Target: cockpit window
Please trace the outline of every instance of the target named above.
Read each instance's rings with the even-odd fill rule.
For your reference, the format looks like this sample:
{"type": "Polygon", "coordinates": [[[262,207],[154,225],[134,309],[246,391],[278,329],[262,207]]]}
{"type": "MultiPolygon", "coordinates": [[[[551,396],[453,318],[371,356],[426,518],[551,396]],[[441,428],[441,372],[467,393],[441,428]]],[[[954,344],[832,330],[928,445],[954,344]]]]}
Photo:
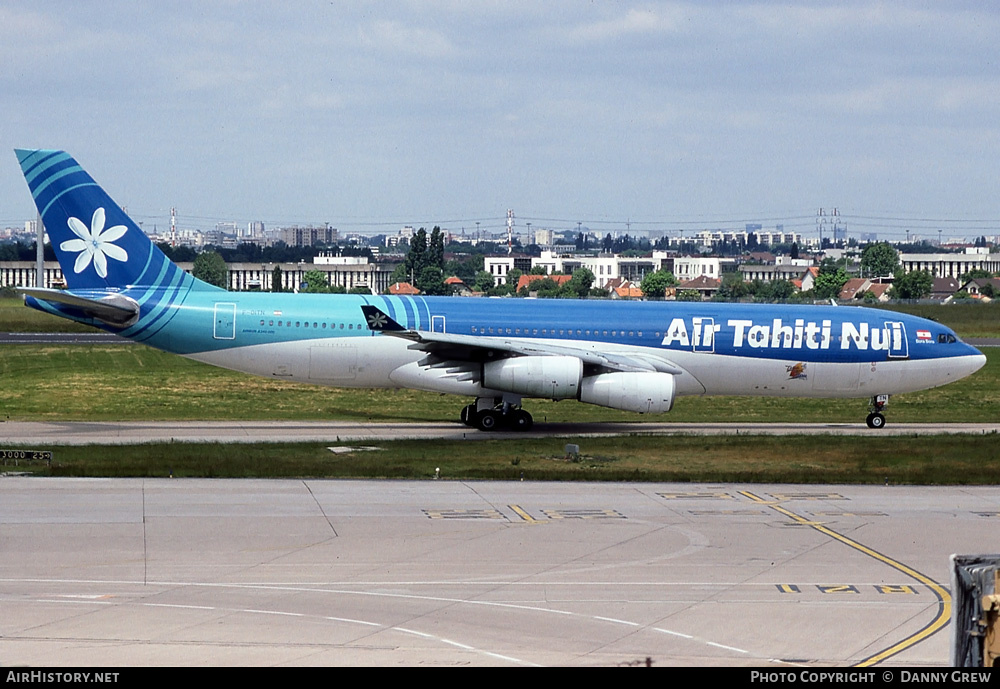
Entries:
{"type": "Polygon", "coordinates": [[[938,343],[954,343],[958,340],[953,334],[941,333],[938,337],[938,343]]]}

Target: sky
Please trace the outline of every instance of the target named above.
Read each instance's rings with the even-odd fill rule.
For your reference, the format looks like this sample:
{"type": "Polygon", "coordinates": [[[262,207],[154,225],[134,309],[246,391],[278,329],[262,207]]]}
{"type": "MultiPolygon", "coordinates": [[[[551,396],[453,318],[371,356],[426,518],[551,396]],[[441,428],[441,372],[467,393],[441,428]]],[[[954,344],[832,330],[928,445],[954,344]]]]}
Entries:
{"type": "Polygon", "coordinates": [[[520,228],[576,228],[578,222],[594,231],[740,229],[749,221],[814,235],[818,210],[837,208],[848,230],[901,241],[907,232],[933,237],[1000,235],[1000,8],[993,2],[660,2],[475,0],[227,2],[13,0],[0,6],[0,226],[19,225],[36,215],[12,148],[59,148],[69,151],[145,229],[168,226],[171,205],[181,226],[208,230],[218,222],[263,220],[268,226],[327,222],[343,231],[395,233],[402,225],[501,229],[510,207],[520,228]]]}

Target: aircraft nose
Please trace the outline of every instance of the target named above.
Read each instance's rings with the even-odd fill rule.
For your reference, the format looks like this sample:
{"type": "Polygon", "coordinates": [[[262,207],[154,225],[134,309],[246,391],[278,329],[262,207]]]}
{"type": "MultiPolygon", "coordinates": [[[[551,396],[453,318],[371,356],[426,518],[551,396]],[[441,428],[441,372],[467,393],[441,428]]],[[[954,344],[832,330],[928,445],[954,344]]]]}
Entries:
{"type": "Polygon", "coordinates": [[[977,350],[976,349],[977,354],[972,357],[973,361],[973,367],[971,372],[977,371],[981,368],[986,364],[987,360],[986,356],[977,350]]]}
{"type": "Polygon", "coordinates": [[[978,350],[970,346],[968,346],[969,353],[955,358],[953,366],[958,377],[964,377],[973,374],[984,366],[987,361],[987,357],[978,350]]]}

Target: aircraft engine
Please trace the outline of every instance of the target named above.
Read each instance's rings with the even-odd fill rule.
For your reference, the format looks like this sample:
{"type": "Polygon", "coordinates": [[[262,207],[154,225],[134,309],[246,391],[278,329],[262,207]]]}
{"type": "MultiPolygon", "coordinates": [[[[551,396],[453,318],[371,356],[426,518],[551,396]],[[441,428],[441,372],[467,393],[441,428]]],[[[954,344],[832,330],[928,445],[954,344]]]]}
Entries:
{"type": "Polygon", "coordinates": [[[614,372],[585,377],[580,388],[580,401],[601,406],[642,413],[664,413],[671,409],[675,394],[675,383],[673,375],[659,372],[614,372]]]}
{"type": "Polygon", "coordinates": [[[488,362],[483,365],[483,387],[506,392],[512,392],[528,397],[556,399],[576,398],[582,376],[583,363],[579,358],[570,356],[523,356],[488,362]]]}

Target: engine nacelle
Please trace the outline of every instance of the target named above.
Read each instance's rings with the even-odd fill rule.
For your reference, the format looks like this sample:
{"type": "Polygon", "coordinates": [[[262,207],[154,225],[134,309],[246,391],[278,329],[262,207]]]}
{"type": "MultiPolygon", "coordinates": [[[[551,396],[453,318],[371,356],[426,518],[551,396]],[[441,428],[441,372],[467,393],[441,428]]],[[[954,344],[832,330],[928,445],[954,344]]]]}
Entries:
{"type": "Polygon", "coordinates": [[[582,361],[578,358],[570,356],[523,356],[488,362],[483,365],[483,387],[495,390],[514,393],[529,397],[556,399],[577,398],[583,369],[582,361]]]}
{"type": "Polygon", "coordinates": [[[613,372],[588,377],[582,380],[579,399],[583,402],[611,408],[642,413],[663,413],[671,410],[675,395],[675,381],[673,375],[660,372],[613,372]]]}

